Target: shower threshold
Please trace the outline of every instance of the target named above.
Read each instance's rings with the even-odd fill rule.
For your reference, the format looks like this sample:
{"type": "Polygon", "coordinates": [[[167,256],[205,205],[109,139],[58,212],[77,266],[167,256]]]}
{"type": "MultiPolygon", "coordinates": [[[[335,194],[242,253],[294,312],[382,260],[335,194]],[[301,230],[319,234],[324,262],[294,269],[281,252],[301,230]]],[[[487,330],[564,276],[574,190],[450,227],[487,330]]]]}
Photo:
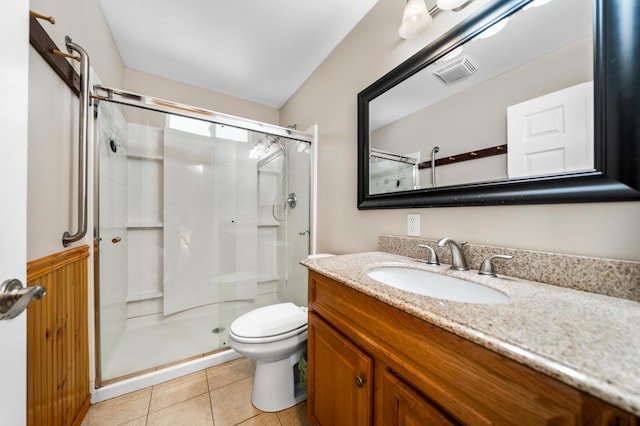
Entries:
{"type": "Polygon", "coordinates": [[[93,404],[151,386],[218,365],[240,358],[242,356],[230,348],[222,348],[211,353],[197,356],[156,368],[103,382],[101,387],[95,389],[91,398],[91,403],[93,404]]]}

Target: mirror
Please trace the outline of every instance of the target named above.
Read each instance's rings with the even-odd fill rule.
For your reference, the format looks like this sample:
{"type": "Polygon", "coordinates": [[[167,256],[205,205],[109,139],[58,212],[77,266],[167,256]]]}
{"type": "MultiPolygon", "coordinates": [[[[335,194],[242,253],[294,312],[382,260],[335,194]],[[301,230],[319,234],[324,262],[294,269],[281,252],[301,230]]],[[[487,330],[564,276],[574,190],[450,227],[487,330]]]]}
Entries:
{"type": "Polygon", "coordinates": [[[640,23],[639,15],[625,9],[640,9],[622,1],[586,0],[509,0],[491,2],[486,7],[422,50],[363,91],[358,96],[358,205],[359,209],[630,200],[640,199],[638,169],[640,135],[638,90],[640,65],[633,58],[640,48],[637,32],[631,29],[640,23]]]}

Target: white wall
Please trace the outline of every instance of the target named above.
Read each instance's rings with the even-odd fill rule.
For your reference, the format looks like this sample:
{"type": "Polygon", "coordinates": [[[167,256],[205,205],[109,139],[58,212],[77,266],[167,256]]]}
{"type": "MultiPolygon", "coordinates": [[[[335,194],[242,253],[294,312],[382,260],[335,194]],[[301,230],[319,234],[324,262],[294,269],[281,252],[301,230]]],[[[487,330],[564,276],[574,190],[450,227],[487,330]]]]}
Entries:
{"type": "Polygon", "coordinates": [[[123,88],[129,91],[171,101],[199,107],[210,110],[277,125],[279,121],[279,111],[274,108],[236,98],[172,80],[127,68],[125,72],[125,84],[123,88]]]}
{"type": "Polygon", "coordinates": [[[45,21],[40,21],[46,31],[60,49],[66,53],[65,36],[70,36],[74,42],[83,47],[88,53],[91,59],[91,66],[96,69],[103,83],[108,86],[117,87],[123,87],[124,81],[124,66],[118,50],[114,42],[97,0],[70,1],[66,0],[30,0],[30,9],[47,16],[53,16],[56,21],[54,26],[45,21]]]}
{"type": "MultiPolygon", "coordinates": [[[[76,232],[77,202],[76,196],[77,186],[78,105],[78,99],[31,46],[30,48],[29,95],[29,151],[27,248],[29,261],[64,250],[61,242],[63,231],[76,232]]],[[[56,24],[52,25],[46,21],[39,21],[61,51],[66,51],[64,38],[68,35],[89,53],[92,68],[96,69],[105,84],[122,86],[124,82],[124,67],[99,7],[97,0],[74,2],[59,0],[31,0],[29,9],[55,18],[56,24]]],[[[92,239],[91,220],[85,241],[88,245],[92,239]]],[[[76,68],[76,61],[71,61],[76,68]]],[[[80,241],[76,245],[85,243],[80,241]]]]}
{"type": "Polygon", "coordinates": [[[421,236],[433,238],[446,236],[476,243],[572,254],[632,260],[640,260],[640,227],[636,226],[640,219],[640,202],[483,207],[472,207],[359,211],[357,207],[357,119],[356,96],[362,90],[487,1],[478,0],[462,12],[442,12],[434,18],[434,24],[427,32],[412,40],[404,41],[396,34],[405,1],[381,0],[332,53],[285,105],[280,111],[281,123],[296,122],[301,129],[317,123],[319,127],[318,252],[346,253],[376,250],[378,234],[404,235],[406,231],[406,217],[409,212],[421,214],[421,236]]]}

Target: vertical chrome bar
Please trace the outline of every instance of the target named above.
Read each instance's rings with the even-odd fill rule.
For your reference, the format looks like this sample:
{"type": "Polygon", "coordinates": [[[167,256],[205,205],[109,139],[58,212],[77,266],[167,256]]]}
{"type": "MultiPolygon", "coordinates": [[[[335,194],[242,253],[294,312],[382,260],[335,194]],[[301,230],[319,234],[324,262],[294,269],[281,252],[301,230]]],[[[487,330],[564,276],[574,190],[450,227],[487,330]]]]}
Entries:
{"type": "Polygon", "coordinates": [[[431,154],[431,158],[432,178],[432,186],[434,187],[438,186],[436,184],[436,177],[435,172],[436,164],[435,157],[435,153],[439,152],[439,148],[440,147],[436,146],[432,149],[431,154]]]}
{"type": "Polygon", "coordinates": [[[78,174],[78,231],[72,235],[68,230],[64,232],[62,239],[63,246],[66,247],[71,243],[79,240],[83,238],[87,231],[87,150],[88,138],[89,88],[89,58],[85,50],[78,45],[72,42],[70,36],[65,37],[67,50],[71,53],[73,51],[79,52],[81,58],[80,67],[79,124],[78,174]]]}

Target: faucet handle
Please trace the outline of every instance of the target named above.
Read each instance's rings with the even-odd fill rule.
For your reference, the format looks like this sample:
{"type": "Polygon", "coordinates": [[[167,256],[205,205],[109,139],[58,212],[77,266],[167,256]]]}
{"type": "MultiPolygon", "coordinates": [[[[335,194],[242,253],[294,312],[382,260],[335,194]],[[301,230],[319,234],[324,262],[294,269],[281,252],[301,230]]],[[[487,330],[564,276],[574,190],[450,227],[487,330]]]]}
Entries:
{"type": "Polygon", "coordinates": [[[429,257],[427,261],[426,262],[427,264],[436,265],[440,265],[439,260],[435,251],[433,248],[427,245],[419,244],[418,247],[427,249],[429,252],[429,257]]]}
{"type": "Polygon", "coordinates": [[[494,254],[487,257],[482,263],[479,270],[478,274],[481,275],[496,276],[496,272],[493,263],[493,259],[511,259],[515,256],[507,255],[494,254]]]}

